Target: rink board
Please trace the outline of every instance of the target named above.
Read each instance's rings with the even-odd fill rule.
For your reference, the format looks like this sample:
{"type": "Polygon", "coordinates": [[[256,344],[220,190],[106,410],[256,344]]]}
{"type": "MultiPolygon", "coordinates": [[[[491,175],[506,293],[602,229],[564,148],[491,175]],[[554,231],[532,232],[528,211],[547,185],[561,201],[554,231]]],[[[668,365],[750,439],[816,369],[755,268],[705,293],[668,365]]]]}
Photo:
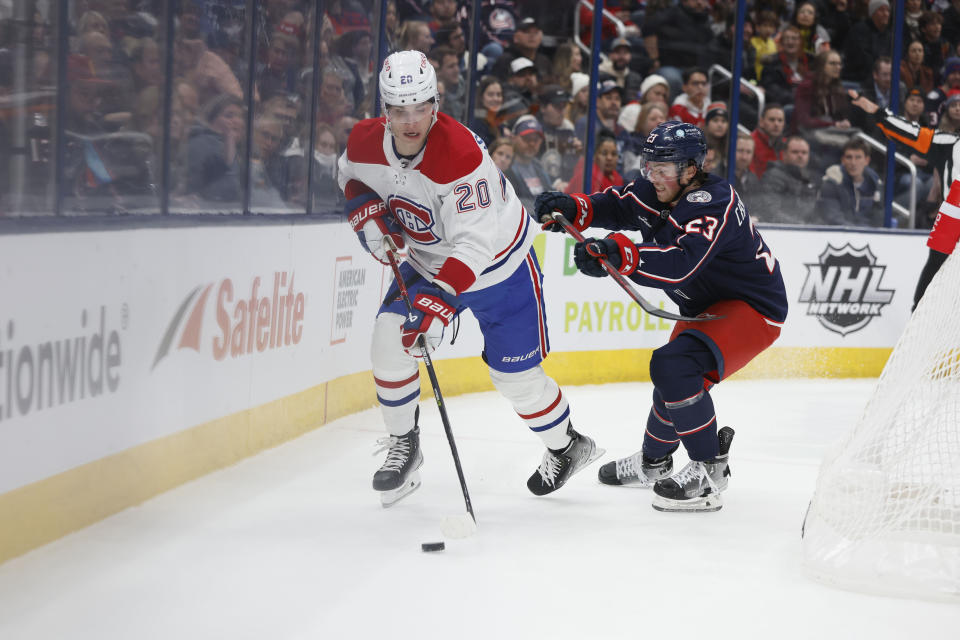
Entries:
{"type": "MultiPolygon", "coordinates": [[[[388,271],[364,254],[346,224],[253,227],[156,229],[0,236],[0,285],[5,303],[0,310],[0,523],[0,562],[175,486],[375,403],[368,353],[373,317],[389,281],[388,271]]],[[[763,232],[782,268],[792,312],[777,344],[739,375],[767,377],[878,375],[909,315],[913,287],[925,257],[924,237],[916,234],[771,230],[763,232]]],[[[672,324],[644,314],[611,280],[586,278],[572,267],[570,240],[556,234],[540,234],[535,246],[543,268],[552,354],[544,366],[564,385],[646,379],[650,352],[667,340],[672,324]]],[[[485,368],[477,357],[483,345],[474,320],[466,313],[457,340],[435,354],[443,391],[450,395],[492,388],[485,368]]],[[[660,291],[641,289],[650,300],[672,308],[660,291]]]]}

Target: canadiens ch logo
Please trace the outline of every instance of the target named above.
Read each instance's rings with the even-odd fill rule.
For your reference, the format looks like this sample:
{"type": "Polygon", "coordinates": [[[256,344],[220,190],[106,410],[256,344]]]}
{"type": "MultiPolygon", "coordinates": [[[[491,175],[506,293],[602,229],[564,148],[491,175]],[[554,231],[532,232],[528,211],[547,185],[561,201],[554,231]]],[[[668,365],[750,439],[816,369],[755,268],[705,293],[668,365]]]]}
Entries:
{"type": "Polygon", "coordinates": [[[408,236],[417,243],[428,245],[438,243],[440,239],[434,232],[435,221],[431,210],[427,207],[404,197],[395,195],[390,197],[387,202],[389,208],[403,227],[408,236]]]}
{"type": "Polygon", "coordinates": [[[687,200],[692,203],[706,203],[711,201],[712,197],[710,193],[702,190],[698,190],[691,193],[686,196],[687,200]]]}
{"type": "Polygon", "coordinates": [[[893,299],[894,291],[881,289],[881,282],[887,266],[877,264],[877,260],[868,245],[856,249],[848,243],[839,248],[828,245],[820,255],[818,263],[806,264],[807,274],[798,301],[807,304],[807,315],[815,315],[824,327],[843,336],[858,331],[867,325],[873,317],[880,316],[883,309],[893,299]]]}

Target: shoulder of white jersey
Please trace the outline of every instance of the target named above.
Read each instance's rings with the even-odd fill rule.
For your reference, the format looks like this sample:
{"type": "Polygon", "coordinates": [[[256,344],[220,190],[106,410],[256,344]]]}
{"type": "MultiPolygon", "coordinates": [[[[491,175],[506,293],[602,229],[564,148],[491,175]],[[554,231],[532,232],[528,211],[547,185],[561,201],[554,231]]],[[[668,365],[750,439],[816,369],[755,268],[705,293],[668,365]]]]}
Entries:
{"type": "Polygon", "coordinates": [[[383,149],[383,138],[386,134],[385,127],[385,117],[365,119],[354,125],[349,136],[346,147],[346,156],[348,161],[363,164],[377,164],[388,165],[383,149]]]}
{"type": "Polygon", "coordinates": [[[437,121],[431,129],[427,141],[427,146],[422,160],[416,169],[435,184],[449,184],[476,171],[483,161],[485,154],[478,137],[466,127],[447,115],[439,112],[437,121]]]}

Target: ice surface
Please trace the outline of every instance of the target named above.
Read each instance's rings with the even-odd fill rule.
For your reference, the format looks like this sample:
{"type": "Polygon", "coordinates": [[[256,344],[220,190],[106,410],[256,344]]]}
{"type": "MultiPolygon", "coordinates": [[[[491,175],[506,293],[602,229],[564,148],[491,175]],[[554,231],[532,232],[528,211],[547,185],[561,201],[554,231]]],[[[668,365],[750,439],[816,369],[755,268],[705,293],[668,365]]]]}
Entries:
{"type": "Polygon", "coordinates": [[[960,606],[880,597],[837,590],[809,580],[802,572],[800,529],[822,454],[857,420],[875,381],[728,381],[713,390],[720,423],[738,430],[731,451],[732,479],[720,513],[671,515],[651,509],[649,490],[603,486],[595,479],[600,463],[638,450],[651,396],[651,385],[638,383],[566,388],[576,428],[591,435],[608,453],[551,497],[535,498],[524,484],[541,459],[542,446],[496,393],[449,398],[448,407],[480,529],[467,540],[446,540],[445,552],[422,553],[420,543],[440,540],[442,517],[463,512],[462,497],[432,396],[422,397],[423,487],[391,509],[383,509],[369,482],[383,455],[370,457],[381,431],[378,409],[349,416],[284,445],[165,494],[0,566],[0,637],[4,640],[75,639],[276,639],[643,638],[660,637],[738,639],[953,637],[960,625],[960,606]]]}

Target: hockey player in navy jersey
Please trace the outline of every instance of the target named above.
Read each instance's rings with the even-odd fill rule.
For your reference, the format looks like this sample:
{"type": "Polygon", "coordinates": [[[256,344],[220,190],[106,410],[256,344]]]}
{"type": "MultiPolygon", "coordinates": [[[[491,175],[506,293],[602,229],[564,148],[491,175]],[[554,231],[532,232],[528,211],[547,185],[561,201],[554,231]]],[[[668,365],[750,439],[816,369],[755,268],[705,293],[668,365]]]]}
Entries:
{"type": "Polygon", "coordinates": [[[423,459],[419,446],[418,405],[420,386],[416,344],[423,334],[431,350],[439,344],[444,330],[462,310],[469,308],[478,321],[484,340],[483,357],[495,388],[508,399],[525,424],[540,437],[547,448],[540,465],[526,484],[535,495],[549,494],[604,452],[588,437],[573,429],[567,400],[556,382],[540,367],[549,350],[541,274],[532,245],[537,228],[506,179],[496,167],[478,136],[448,116],[439,112],[435,70],[419,51],[402,51],[388,56],[379,75],[379,90],[386,117],[363,120],[354,127],[339,163],[339,182],[346,196],[349,221],[366,250],[385,265],[390,244],[408,249],[407,258],[400,269],[416,311],[409,316],[394,282],[377,314],[371,350],[372,367],[378,398],[389,436],[380,442],[387,448],[387,458],[372,480],[386,507],[419,487],[418,469],[423,459]]]}
{"type": "Polygon", "coordinates": [[[727,487],[729,474],[728,455],[734,432],[729,426],[719,430],[709,388],[736,372],[776,340],[787,315],[787,301],[779,264],[755,227],[742,201],[728,182],[702,171],[707,149],[702,131],[690,124],[673,121],[659,125],[648,135],[642,150],[642,180],[593,194],[542,193],[536,204],[536,214],[549,230],[562,230],[551,215],[558,210],[581,231],[593,226],[615,231],[601,239],[588,239],[573,248],[576,266],[588,276],[607,276],[598,259],[605,258],[612,266],[638,284],[664,290],[685,316],[712,315],[714,320],[677,323],[667,344],[653,351],[649,371],[655,389],[640,453],[602,465],[598,476],[604,484],[654,487],[653,508],[664,511],[714,511],[722,507],[720,493],[727,487]],[[682,443],[691,462],[674,474],[672,455],[682,443]],[[639,231],[644,241],[636,243],[619,230],[639,231]]]}

